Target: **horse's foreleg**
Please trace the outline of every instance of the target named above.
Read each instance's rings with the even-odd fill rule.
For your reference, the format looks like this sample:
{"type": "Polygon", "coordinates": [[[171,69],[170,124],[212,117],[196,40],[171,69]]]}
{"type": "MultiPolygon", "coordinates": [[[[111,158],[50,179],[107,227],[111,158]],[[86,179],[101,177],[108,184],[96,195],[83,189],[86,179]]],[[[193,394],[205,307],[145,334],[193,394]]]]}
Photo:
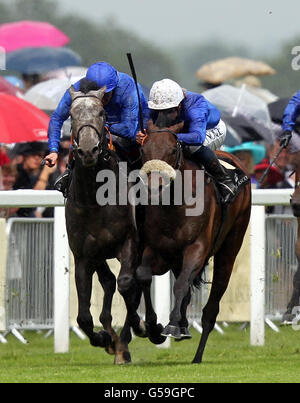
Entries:
{"type": "Polygon", "coordinates": [[[109,333],[112,338],[113,344],[105,348],[109,354],[115,354],[115,345],[119,342],[119,338],[112,326],[112,317],[111,313],[113,296],[116,290],[116,280],[115,276],[111,271],[107,263],[105,262],[96,269],[99,281],[103,289],[104,293],[102,312],[101,313],[99,319],[102,324],[104,329],[109,333]]]}
{"type": "Polygon", "coordinates": [[[193,281],[199,270],[203,267],[207,254],[206,248],[203,242],[198,241],[186,248],[184,255],[181,272],[175,282],[174,287],[174,292],[175,302],[174,307],[170,315],[170,319],[169,323],[165,328],[162,334],[177,339],[181,339],[185,334],[188,335],[187,328],[181,330],[182,324],[187,322],[185,316],[190,291],[193,281]]]}
{"type": "Polygon", "coordinates": [[[141,265],[137,268],[137,280],[141,287],[143,291],[145,303],[145,317],[146,323],[147,335],[150,341],[155,344],[160,344],[164,342],[166,338],[160,335],[164,327],[160,324],[157,324],[157,316],[152,305],[151,294],[152,273],[155,267],[155,272],[159,274],[161,266],[165,263],[160,260],[158,256],[155,256],[151,248],[147,247],[144,252],[141,265]]]}
{"type": "Polygon", "coordinates": [[[133,234],[129,233],[121,251],[120,257],[121,269],[117,281],[118,285],[118,289],[124,300],[126,306],[127,312],[126,320],[120,336],[120,342],[116,348],[116,352],[115,363],[119,364],[129,362],[131,361],[128,345],[131,340],[130,326],[137,331],[140,331],[140,319],[137,310],[140,301],[141,291],[137,289],[137,285],[135,277],[137,265],[137,260],[138,254],[136,237],[133,234]]]}
{"type": "Polygon", "coordinates": [[[86,334],[89,338],[91,345],[98,347],[106,347],[110,345],[112,341],[111,336],[105,331],[97,333],[94,332],[94,326],[92,317],[90,311],[90,304],[92,285],[92,281],[93,271],[88,267],[88,263],[86,259],[79,259],[75,257],[75,275],[76,285],[78,297],[78,314],[77,321],[79,326],[86,334]]]}

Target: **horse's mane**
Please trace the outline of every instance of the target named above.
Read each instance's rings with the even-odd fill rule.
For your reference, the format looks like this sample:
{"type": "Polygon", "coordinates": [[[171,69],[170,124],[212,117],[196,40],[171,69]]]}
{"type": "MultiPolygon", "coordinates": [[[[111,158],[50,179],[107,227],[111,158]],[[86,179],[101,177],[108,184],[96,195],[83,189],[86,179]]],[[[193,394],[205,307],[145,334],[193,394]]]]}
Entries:
{"type": "Polygon", "coordinates": [[[80,81],[80,91],[86,94],[90,91],[97,90],[99,90],[99,87],[95,81],[90,80],[86,78],[82,78],[80,81]]]}
{"type": "Polygon", "coordinates": [[[153,122],[156,126],[160,128],[164,128],[172,126],[178,123],[179,123],[180,119],[176,117],[174,120],[174,111],[178,108],[169,108],[169,109],[158,111],[152,111],[151,117],[153,122]]]}

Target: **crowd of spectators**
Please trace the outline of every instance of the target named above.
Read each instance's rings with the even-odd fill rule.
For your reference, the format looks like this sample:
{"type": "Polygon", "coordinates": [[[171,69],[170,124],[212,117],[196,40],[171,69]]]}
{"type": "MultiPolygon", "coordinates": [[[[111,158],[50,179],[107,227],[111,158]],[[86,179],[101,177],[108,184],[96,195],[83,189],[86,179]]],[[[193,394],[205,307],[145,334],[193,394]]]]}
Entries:
{"type": "MultiPolygon", "coordinates": [[[[261,181],[261,178],[273,159],[280,147],[278,139],[274,143],[266,146],[255,142],[246,142],[234,147],[224,147],[224,150],[237,156],[247,169],[251,179],[251,186],[255,189],[272,189],[295,188],[295,175],[292,162],[293,154],[289,154],[288,149],[283,149],[276,160],[271,167],[267,176],[261,181]]],[[[278,206],[274,207],[267,207],[266,209],[268,213],[286,214],[292,214],[292,209],[288,206],[278,206]]]]}
{"type": "MultiPolygon", "coordinates": [[[[57,177],[63,172],[66,167],[66,160],[68,155],[69,145],[69,138],[63,137],[61,143],[60,157],[57,167],[50,168],[46,165],[42,167],[41,163],[47,152],[47,144],[42,142],[35,142],[21,143],[17,144],[12,147],[4,144],[0,145],[0,190],[16,190],[20,189],[47,190],[53,189],[53,185],[57,177]]],[[[0,208],[0,218],[19,217],[49,217],[53,216],[53,208],[0,208]]]]}

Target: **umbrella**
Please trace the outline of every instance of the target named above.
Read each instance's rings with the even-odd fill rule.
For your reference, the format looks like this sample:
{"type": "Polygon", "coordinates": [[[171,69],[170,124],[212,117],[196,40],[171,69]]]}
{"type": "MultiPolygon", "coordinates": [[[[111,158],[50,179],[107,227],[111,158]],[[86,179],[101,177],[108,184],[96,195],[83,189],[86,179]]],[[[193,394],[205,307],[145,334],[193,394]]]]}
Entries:
{"type": "Polygon", "coordinates": [[[50,118],[45,113],[26,101],[14,96],[0,93],[0,143],[13,143],[33,141],[47,141],[47,130],[50,118]]]}
{"type": "Polygon", "coordinates": [[[22,96],[22,90],[13,85],[3,77],[0,77],[0,93],[4,93],[17,96],[22,96]]]}
{"type": "Polygon", "coordinates": [[[19,77],[11,75],[5,75],[5,79],[14,86],[22,90],[24,90],[24,82],[19,77]]]}
{"type": "Polygon", "coordinates": [[[69,66],[69,67],[53,70],[48,72],[42,76],[42,80],[47,80],[56,78],[61,79],[69,79],[73,77],[84,77],[86,74],[88,68],[87,67],[77,66],[69,66]]]}
{"type": "Polygon", "coordinates": [[[74,77],[70,79],[51,79],[37,84],[32,87],[28,90],[24,96],[24,99],[41,109],[51,111],[55,110],[57,106],[64,94],[67,89],[73,84],[77,81],[83,77],[74,77]]]}
{"type": "Polygon", "coordinates": [[[28,47],[17,51],[8,53],[6,57],[6,69],[20,72],[24,74],[41,74],[51,70],[69,66],[81,65],[81,57],[75,52],[70,49],[66,48],[42,47],[38,48],[28,47]]]}
{"type": "Polygon", "coordinates": [[[219,84],[229,79],[238,78],[250,75],[258,76],[275,74],[277,72],[264,62],[248,59],[236,57],[230,57],[208,63],[199,68],[196,73],[197,77],[209,83],[215,84],[219,84]]]}
{"type": "Polygon", "coordinates": [[[237,133],[240,138],[242,142],[249,141],[265,141],[271,144],[274,142],[274,134],[271,125],[267,126],[263,121],[258,121],[250,116],[246,116],[238,115],[233,117],[223,112],[221,116],[225,123],[237,133]]]}
{"type": "Polygon", "coordinates": [[[15,51],[27,47],[35,47],[48,46],[59,47],[68,43],[69,39],[63,32],[48,22],[30,21],[18,21],[20,22],[15,22],[3,24],[0,27],[0,45],[8,52],[15,51]]]}
{"type": "Polygon", "coordinates": [[[269,143],[273,143],[274,139],[271,123],[272,123],[267,104],[260,98],[248,92],[243,85],[243,88],[238,88],[228,85],[222,85],[213,89],[203,92],[203,96],[209,101],[220,109],[224,121],[238,132],[244,141],[263,140],[267,141],[269,143]]]}

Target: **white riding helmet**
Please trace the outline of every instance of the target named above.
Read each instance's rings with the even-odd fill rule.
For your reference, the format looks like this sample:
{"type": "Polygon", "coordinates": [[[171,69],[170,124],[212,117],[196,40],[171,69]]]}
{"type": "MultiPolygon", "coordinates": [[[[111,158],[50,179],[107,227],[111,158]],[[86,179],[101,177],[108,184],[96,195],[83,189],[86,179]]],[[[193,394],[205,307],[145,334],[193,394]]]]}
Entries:
{"type": "Polygon", "coordinates": [[[152,86],[149,96],[148,107],[154,110],[159,110],[168,109],[173,107],[177,107],[184,98],[184,93],[182,89],[179,84],[174,81],[170,79],[165,79],[155,82],[152,86]]]}

